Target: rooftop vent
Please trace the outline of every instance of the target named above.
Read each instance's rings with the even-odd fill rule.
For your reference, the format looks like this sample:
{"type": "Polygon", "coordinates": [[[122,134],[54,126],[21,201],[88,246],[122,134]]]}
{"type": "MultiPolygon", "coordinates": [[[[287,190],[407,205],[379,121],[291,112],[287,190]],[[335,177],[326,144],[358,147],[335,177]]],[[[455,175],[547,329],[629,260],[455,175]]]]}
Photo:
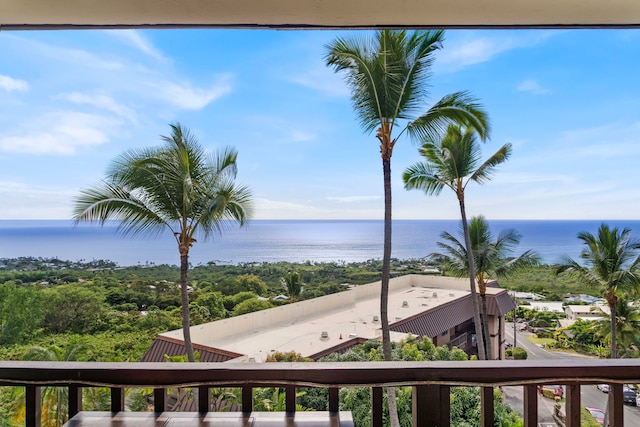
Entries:
{"type": "Polygon", "coordinates": [[[433,292],[432,296],[433,298],[437,298],[438,296],[437,292],[433,292]]]}
{"type": "Polygon", "coordinates": [[[320,339],[323,340],[327,340],[329,339],[328,332],[326,331],[322,331],[321,334],[320,339]]]}
{"type": "Polygon", "coordinates": [[[402,320],[402,317],[400,316],[395,316],[395,320],[397,321],[402,320]]]}
{"type": "Polygon", "coordinates": [[[454,294],[453,293],[449,293],[449,297],[454,297],[454,294]]]}
{"type": "Polygon", "coordinates": [[[403,301],[402,303],[402,307],[405,308],[409,307],[408,303],[407,301],[403,301]]]}
{"type": "Polygon", "coordinates": [[[358,334],[356,333],[349,333],[349,338],[354,338],[358,336],[358,334]]]}
{"type": "Polygon", "coordinates": [[[373,320],[371,321],[375,322],[379,322],[379,316],[375,315],[374,317],[373,315],[373,320]]]}

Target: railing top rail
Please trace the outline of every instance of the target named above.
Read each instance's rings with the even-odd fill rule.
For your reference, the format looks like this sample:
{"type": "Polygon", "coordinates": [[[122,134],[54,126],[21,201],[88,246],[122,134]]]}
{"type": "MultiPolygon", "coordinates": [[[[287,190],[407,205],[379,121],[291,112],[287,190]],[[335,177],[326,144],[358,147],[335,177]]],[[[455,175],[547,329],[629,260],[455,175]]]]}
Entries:
{"type": "Polygon", "coordinates": [[[446,362],[351,362],[329,363],[119,363],[85,362],[36,362],[0,361],[0,385],[64,385],[73,384],[90,386],[167,387],[206,385],[259,385],[290,384],[329,387],[436,384],[493,386],[541,383],[580,383],[585,384],[606,382],[621,383],[640,383],[640,359],[593,360],[571,359],[567,360],[480,361],[446,362]]]}

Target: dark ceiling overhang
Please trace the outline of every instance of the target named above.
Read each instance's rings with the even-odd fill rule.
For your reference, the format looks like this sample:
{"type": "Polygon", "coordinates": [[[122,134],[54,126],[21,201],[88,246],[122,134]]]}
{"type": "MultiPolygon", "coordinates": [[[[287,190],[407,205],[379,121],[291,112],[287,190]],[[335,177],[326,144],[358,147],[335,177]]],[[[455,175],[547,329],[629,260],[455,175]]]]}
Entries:
{"type": "Polygon", "coordinates": [[[394,27],[421,28],[431,27],[446,28],[490,28],[513,27],[543,28],[586,27],[640,27],[640,0],[634,0],[1,0],[0,5],[0,30],[90,28],[167,28],[178,27],[289,28],[351,28],[394,27]]]}

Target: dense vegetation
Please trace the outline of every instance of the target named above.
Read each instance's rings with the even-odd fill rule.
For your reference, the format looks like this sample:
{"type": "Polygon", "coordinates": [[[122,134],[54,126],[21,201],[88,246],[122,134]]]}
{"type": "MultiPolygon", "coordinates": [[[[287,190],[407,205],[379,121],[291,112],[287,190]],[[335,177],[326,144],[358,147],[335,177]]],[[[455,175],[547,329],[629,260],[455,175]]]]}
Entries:
{"type": "MultiPolygon", "coordinates": [[[[152,265],[121,268],[108,261],[74,262],[52,259],[21,258],[0,260],[0,360],[23,360],[34,351],[49,360],[64,360],[71,353],[76,361],[138,361],[159,332],[181,328],[179,270],[176,266],[152,265]]],[[[296,299],[301,300],[346,290],[349,286],[380,280],[381,260],[372,260],[360,263],[254,263],[238,265],[217,265],[213,263],[193,267],[190,276],[190,311],[192,324],[197,324],[288,303],[271,299],[288,292],[284,278],[294,270],[301,276],[302,290],[296,299]]],[[[501,284],[512,289],[537,292],[548,295],[589,291],[566,277],[554,277],[552,267],[542,266],[502,280],[501,284]]],[[[413,341],[394,346],[393,357],[403,360],[448,360],[462,355],[429,347],[426,342],[413,341]]],[[[459,389],[452,404],[452,414],[476,414],[473,408],[478,397],[474,389],[459,389]]],[[[425,268],[437,266],[433,261],[417,260],[392,260],[393,274],[421,273],[425,268]]],[[[7,388],[0,392],[0,419],[6,420],[0,427],[11,426],[9,414],[15,414],[15,402],[21,399],[7,388]]],[[[377,343],[370,343],[341,356],[341,360],[375,360],[382,357],[377,343]]],[[[271,388],[257,393],[256,405],[278,409],[284,395],[271,388]]],[[[356,405],[363,392],[355,390],[343,391],[344,410],[367,411],[356,405]]],[[[108,396],[97,389],[87,395],[95,401],[86,407],[99,409],[108,404],[108,396]]],[[[311,391],[305,391],[299,400],[304,408],[315,408],[311,401],[323,401],[311,391]]],[[[131,397],[131,408],[144,408],[148,403],[144,395],[134,393],[131,397]]],[[[410,407],[410,393],[399,388],[398,397],[399,407],[410,407]]],[[[470,419],[458,425],[474,425],[475,421],[470,419]]],[[[234,405],[232,398],[228,396],[225,404],[234,405]]],[[[288,357],[274,355],[276,361],[288,357]]],[[[514,425],[500,421],[501,425],[514,425]]]]}

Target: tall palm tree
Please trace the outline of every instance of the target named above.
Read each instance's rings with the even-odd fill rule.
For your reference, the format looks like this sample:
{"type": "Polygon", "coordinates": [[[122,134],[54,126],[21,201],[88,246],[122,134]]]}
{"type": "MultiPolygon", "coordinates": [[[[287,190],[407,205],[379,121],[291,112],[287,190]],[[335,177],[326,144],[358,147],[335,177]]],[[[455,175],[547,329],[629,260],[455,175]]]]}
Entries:
{"type": "MultiPolygon", "coordinates": [[[[487,322],[488,316],[487,312],[486,291],[488,282],[491,277],[495,278],[506,277],[524,268],[539,265],[539,258],[534,251],[528,250],[516,257],[511,256],[513,251],[520,241],[521,235],[514,229],[507,229],[500,232],[495,240],[484,216],[477,216],[472,218],[469,224],[469,233],[475,268],[475,277],[481,301],[481,313],[484,337],[487,341],[486,346],[486,355],[488,359],[492,360],[492,353],[487,322]]],[[[445,259],[444,269],[459,277],[466,277],[469,273],[469,263],[464,238],[464,232],[462,229],[462,239],[459,239],[447,232],[440,234],[445,242],[437,242],[438,246],[443,249],[444,254],[436,253],[445,259]]]]}
{"type": "Polygon", "coordinates": [[[391,158],[396,143],[404,133],[414,138],[434,136],[450,122],[462,122],[475,129],[483,139],[488,137],[489,129],[487,114],[468,92],[458,92],[445,96],[429,108],[425,105],[429,94],[427,89],[435,52],[443,47],[444,31],[426,31],[382,30],[375,32],[371,38],[338,38],[327,46],[326,64],[336,71],[345,73],[346,81],[351,90],[354,108],[364,130],[369,134],[375,130],[382,161],[384,198],[384,241],[380,306],[384,360],[391,360],[391,346],[388,319],[388,292],[390,272],[392,229],[391,158]]]}
{"type": "MultiPolygon", "coordinates": [[[[380,307],[384,359],[389,362],[392,358],[388,316],[388,296],[391,260],[392,227],[391,157],[396,143],[404,133],[415,138],[435,135],[449,122],[462,122],[475,129],[483,139],[488,137],[489,129],[487,114],[468,92],[458,92],[445,96],[429,108],[425,105],[429,94],[427,89],[435,52],[442,47],[444,31],[428,31],[382,30],[375,32],[371,38],[337,38],[327,46],[326,64],[336,71],[345,73],[346,81],[351,90],[354,108],[364,130],[369,134],[375,130],[382,161],[384,200],[384,236],[380,307]]],[[[392,389],[388,389],[388,403],[393,427],[399,425],[395,402],[395,395],[392,389]]]]}
{"type": "Polygon", "coordinates": [[[206,239],[221,232],[233,222],[244,225],[251,215],[251,195],[249,189],[235,184],[237,169],[237,151],[229,147],[212,155],[197,143],[197,139],[179,124],[171,124],[171,136],[162,136],[164,145],[154,148],[128,151],[114,160],[104,181],[96,186],[82,191],[75,201],[74,216],[75,221],[98,221],[103,224],[110,219],[119,220],[119,230],[125,235],[147,234],[156,236],[168,229],[177,242],[180,258],[180,275],[183,333],[188,360],[194,362],[195,358],[190,335],[189,301],[187,286],[190,247],[197,241],[196,236],[206,239]]]}
{"type": "Polygon", "coordinates": [[[474,130],[468,127],[463,130],[460,125],[449,125],[445,135],[438,138],[425,138],[419,153],[424,157],[424,161],[415,164],[406,169],[403,175],[406,190],[416,189],[424,191],[428,195],[439,195],[443,188],[450,188],[456,195],[459,205],[468,263],[468,271],[478,349],[480,359],[486,359],[485,343],[480,314],[475,281],[476,270],[465,206],[465,192],[467,185],[471,182],[482,184],[490,179],[496,167],[508,159],[511,152],[511,144],[505,144],[495,153],[486,160],[480,164],[481,152],[474,130]]]}
{"type": "Polygon", "coordinates": [[[581,264],[569,257],[565,258],[564,263],[556,269],[556,274],[567,272],[573,274],[586,283],[602,290],[610,310],[611,358],[617,358],[616,337],[616,307],[621,294],[628,292],[636,291],[640,285],[640,256],[638,252],[640,248],[640,241],[631,237],[631,230],[627,229],[620,230],[616,227],[611,228],[603,222],[600,226],[596,235],[586,232],[580,232],[577,238],[583,241],[584,246],[580,254],[581,264]]]}

